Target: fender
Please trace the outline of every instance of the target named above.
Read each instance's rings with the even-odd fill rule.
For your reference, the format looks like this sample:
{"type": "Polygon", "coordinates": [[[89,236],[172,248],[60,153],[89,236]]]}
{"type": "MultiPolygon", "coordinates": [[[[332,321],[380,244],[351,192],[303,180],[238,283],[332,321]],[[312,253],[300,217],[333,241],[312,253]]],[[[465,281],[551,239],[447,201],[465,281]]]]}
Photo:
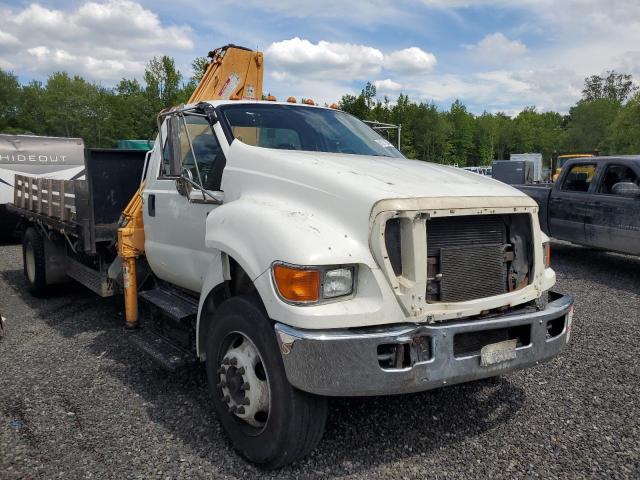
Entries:
{"type": "Polygon", "coordinates": [[[368,242],[356,239],[355,234],[347,229],[326,220],[305,205],[300,210],[271,199],[246,196],[217,207],[208,217],[206,223],[205,245],[215,253],[201,290],[198,312],[197,331],[198,357],[203,358],[201,342],[206,324],[202,317],[207,300],[212,292],[230,278],[229,257],[233,258],[247,274],[255,286],[270,316],[274,319],[273,301],[275,294],[270,282],[255,282],[261,275],[269,270],[273,262],[279,260],[301,265],[361,263],[376,268],[375,263],[368,249],[368,242]]]}

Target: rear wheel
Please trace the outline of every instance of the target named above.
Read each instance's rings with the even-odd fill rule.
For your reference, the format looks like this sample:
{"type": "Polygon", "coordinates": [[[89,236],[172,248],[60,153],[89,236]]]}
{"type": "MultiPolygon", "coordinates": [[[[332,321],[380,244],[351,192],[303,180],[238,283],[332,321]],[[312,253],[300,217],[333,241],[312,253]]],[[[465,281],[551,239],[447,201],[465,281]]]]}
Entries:
{"type": "Polygon", "coordinates": [[[46,276],[44,244],[43,238],[39,234],[34,228],[30,227],[26,231],[23,237],[23,256],[24,274],[29,285],[29,291],[36,296],[43,296],[46,290],[46,276]]]}
{"type": "Polygon", "coordinates": [[[222,425],[233,445],[245,458],[266,468],[277,468],[297,460],[311,452],[322,438],[327,414],[327,398],[312,395],[295,389],[288,383],[272,325],[258,300],[250,296],[237,296],[225,301],[216,311],[208,336],[206,369],[215,409],[222,425]]]}

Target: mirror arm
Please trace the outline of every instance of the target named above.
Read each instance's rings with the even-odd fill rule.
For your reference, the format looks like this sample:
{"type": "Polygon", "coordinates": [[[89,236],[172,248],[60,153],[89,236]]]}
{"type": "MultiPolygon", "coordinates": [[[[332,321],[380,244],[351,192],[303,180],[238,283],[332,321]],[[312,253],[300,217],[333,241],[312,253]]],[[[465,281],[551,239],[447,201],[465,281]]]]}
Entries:
{"type": "Polygon", "coordinates": [[[206,201],[205,196],[205,195],[211,198],[214,202],[214,203],[219,205],[223,203],[221,199],[218,198],[205,189],[196,182],[183,175],[183,176],[179,177],[197,189],[201,192],[203,196],[203,200],[206,201]]]}

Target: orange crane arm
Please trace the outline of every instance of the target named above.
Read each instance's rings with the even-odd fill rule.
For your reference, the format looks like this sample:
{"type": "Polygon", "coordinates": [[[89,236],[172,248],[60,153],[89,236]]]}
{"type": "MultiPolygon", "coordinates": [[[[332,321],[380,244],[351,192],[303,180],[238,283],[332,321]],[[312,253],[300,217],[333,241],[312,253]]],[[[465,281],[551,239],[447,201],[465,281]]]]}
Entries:
{"type": "Polygon", "coordinates": [[[261,99],[262,95],[263,71],[263,53],[232,45],[228,45],[209,52],[210,63],[200,82],[187,102],[194,103],[201,101],[221,99],[261,99]]]}

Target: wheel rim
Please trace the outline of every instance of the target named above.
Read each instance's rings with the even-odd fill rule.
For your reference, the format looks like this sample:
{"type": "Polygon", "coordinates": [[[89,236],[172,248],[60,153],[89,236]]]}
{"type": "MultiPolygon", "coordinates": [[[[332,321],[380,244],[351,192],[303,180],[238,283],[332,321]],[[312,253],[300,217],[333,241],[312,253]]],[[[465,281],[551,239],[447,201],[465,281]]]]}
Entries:
{"type": "Polygon", "coordinates": [[[25,256],[25,260],[27,277],[30,283],[35,283],[35,255],[33,245],[29,242],[26,247],[25,256]]]}
{"type": "Polygon", "coordinates": [[[222,401],[233,416],[254,428],[263,429],[268,419],[270,408],[270,390],[268,378],[262,357],[254,343],[245,335],[239,332],[233,332],[225,340],[222,358],[219,363],[218,374],[219,380],[218,387],[222,395],[222,401]]]}

